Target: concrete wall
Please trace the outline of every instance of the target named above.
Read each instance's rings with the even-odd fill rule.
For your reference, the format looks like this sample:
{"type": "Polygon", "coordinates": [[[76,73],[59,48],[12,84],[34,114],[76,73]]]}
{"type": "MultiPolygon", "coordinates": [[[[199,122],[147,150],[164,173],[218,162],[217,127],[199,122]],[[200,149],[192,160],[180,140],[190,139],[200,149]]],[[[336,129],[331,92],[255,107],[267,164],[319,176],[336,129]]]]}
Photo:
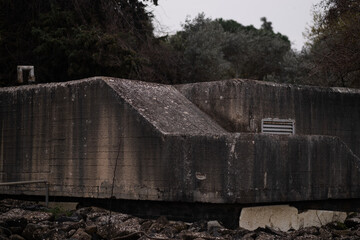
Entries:
{"type": "MultiPolygon", "coordinates": [[[[134,166],[140,163],[141,155],[145,155],[144,147],[151,147],[160,138],[156,131],[146,122],[142,122],[136,114],[132,113],[133,109],[120,98],[116,98],[116,94],[100,80],[95,80],[76,83],[45,85],[38,87],[28,87],[7,89],[1,93],[1,144],[1,177],[3,182],[25,180],[48,179],[51,184],[51,195],[57,195],[99,197],[109,197],[116,159],[119,161],[118,171],[124,182],[138,183],[141,172],[134,172],[134,166]]],[[[152,157],[146,155],[147,159],[152,157]]]]}
{"type": "MultiPolygon", "coordinates": [[[[132,81],[120,80],[117,85],[113,80],[91,79],[66,83],[0,89],[1,123],[1,152],[0,157],[1,167],[0,174],[2,182],[47,179],[50,183],[50,194],[59,196],[107,198],[111,196],[112,184],[115,173],[115,189],[114,196],[127,199],[161,199],[162,194],[169,196],[170,186],[169,177],[173,174],[167,170],[172,168],[171,156],[161,157],[164,143],[164,134],[173,133],[220,133],[225,131],[190,103],[190,110],[185,103],[189,101],[177,91],[172,95],[172,87],[154,84],[147,85],[132,81]],[[152,101],[160,103],[155,105],[152,101]],[[168,108],[167,102],[171,103],[168,108]]],[[[15,187],[3,187],[2,193],[17,194],[19,190],[27,194],[43,194],[43,189],[41,185],[15,187]]]]}
{"type": "Polygon", "coordinates": [[[183,192],[183,197],[174,198],[186,201],[216,202],[231,203],[263,203],[301,201],[309,200],[358,198],[360,189],[359,159],[350,152],[348,148],[339,138],[322,136],[295,136],[289,137],[246,134],[235,134],[221,137],[201,136],[187,137],[180,140],[175,136],[166,140],[166,144],[170,144],[169,149],[173,151],[170,155],[175,157],[178,163],[174,162],[173,166],[183,172],[181,177],[179,170],[174,173],[174,183],[179,184],[179,189],[175,192],[183,192]],[[172,146],[178,146],[175,150],[172,146]]]}
{"type": "MultiPolygon", "coordinates": [[[[2,182],[12,181],[46,179],[50,182],[50,195],[55,196],[109,198],[112,192],[116,198],[129,199],[221,203],[259,203],[360,198],[360,188],[359,159],[339,137],[298,135],[290,136],[276,136],[248,133],[233,133],[227,132],[174,88],[170,86],[107,78],[96,78],[66,83],[6,88],[0,90],[1,133],[0,172],[2,182]]],[[[29,187],[0,187],[1,194],[43,194],[43,189],[39,186],[29,187]]]]}
{"type": "Polygon", "coordinates": [[[230,132],[248,132],[257,133],[261,132],[261,120],[265,118],[295,119],[296,134],[305,135],[321,135],[338,136],[344,141],[357,156],[360,156],[360,91],[355,89],[337,88],[324,88],[270,83],[251,80],[231,80],[227,81],[221,81],[180,85],[176,87],[190,100],[215,120],[220,125],[230,132]]]}

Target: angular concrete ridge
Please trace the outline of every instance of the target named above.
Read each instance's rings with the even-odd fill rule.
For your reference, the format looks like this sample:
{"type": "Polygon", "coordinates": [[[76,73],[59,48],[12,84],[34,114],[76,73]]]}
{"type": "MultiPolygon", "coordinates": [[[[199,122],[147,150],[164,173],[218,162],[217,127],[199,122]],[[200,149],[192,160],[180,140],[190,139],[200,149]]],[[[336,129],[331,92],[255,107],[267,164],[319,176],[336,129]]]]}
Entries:
{"type": "MultiPolygon", "coordinates": [[[[78,81],[5,88],[0,89],[0,168],[1,182],[47,179],[50,184],[50,195],[55,196],[94,198],[108,198],[112,195],[119,199],[182,202],[227,203],[245,204],[250,203],[268,204],[273,203],[335,199],[360,199],[360,90],[303,87],[246,80],[233,80],[172,86],[104,77],[95,77],[78,81]],[[262,134],[260,130],[262,118],[295,119],[296,134],[288,136],[262,134]]],[[[0,194],[16,194],[43,195],[43,186],[0,187],[0,194]]]]}
{"type": "Polygon", "coordinates": [[[178,91],[173,86],[150,83],[131,80],[120,80],[107,79],[106,83],[118,93],[118,95],[122,98],[157,129],[163,134],[183,134],[192,135],[215,134],[224,134],[226,131],[200,110],[178,91]]]}

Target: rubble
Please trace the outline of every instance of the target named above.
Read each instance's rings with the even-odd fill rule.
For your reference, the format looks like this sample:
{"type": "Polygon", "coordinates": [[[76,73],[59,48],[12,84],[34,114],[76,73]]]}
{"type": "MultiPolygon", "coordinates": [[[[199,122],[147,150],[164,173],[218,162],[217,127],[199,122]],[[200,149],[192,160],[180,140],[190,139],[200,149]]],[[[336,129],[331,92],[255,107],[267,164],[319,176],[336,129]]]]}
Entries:
{"type": "Polygon", "coordinates": [[[305,239],[360,239],[360,214],[356,213],[350,214],[344,223],[333,222],[322,227],[310,227],[284,232],[269,227],[261,228],[251,231],[242,228],[232,229],[227,229],[219,221],[200,221],[192,223],[187,223],[179,221],[171,221],[162,216],[157,219],[145,219],[96,207],[88,207],[61,213],[53,213],[52,209],[48,209],[35,203],[16,200],[7,200],[0,201],[0,239],[15,239],[19,240],[26,239],[32,240],[41,239],[49,240],[58,239],[99,240],[104,239],[121,240],[119,239],[158,240],[176,239],[187,240],[211,240],[240,239],[255,240],[292,239],[300,240],[305,239]]]}

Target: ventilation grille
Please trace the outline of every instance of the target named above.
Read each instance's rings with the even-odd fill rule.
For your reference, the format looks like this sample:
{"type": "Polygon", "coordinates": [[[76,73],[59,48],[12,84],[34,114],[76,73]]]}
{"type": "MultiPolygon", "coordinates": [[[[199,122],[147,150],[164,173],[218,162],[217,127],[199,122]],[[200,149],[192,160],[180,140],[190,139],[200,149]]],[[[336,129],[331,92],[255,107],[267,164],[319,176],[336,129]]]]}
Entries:
{"type": "Polygon", "coordinates": [[[289,135],[295,134],[295,121],[291,119],[279,119],[265,118],[267,119],[262,119],[262,126],[261,124],[262,133],[270,134],[274,134],[289,135]]]}

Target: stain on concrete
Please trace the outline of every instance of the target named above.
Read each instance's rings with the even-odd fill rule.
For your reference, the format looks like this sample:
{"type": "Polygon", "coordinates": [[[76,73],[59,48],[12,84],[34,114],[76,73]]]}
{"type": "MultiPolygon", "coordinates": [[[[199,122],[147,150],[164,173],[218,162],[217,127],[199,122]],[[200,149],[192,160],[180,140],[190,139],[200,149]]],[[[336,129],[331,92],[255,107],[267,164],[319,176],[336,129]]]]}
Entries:
{"type": "MultiPolygon", "coordinates": [[[[238,204],[360,198],[359,154],[360,150],[360,110],[360,91],[344,89],[322,89],[265,83],[256,81],[237,80],[174,86],[105,77],[95,77],[77,81],[4,88],[0,89],[1,162],[0,177],[2,182],[47,179],[50,183],[50,194],[54,196],[96,198],[107,198],[111,195],[119,199],[179,202],[190,202],[238,204]],[[296,120],[297,134],[289,136],[259,134],[259,122],[266,117],[291,118],[296,120]]],[[[38,187],[28,188],[20,186],[14,188],[0,187],[0,193],[15,194],[42,195],[44,190],[38,187]]]]}
{"type": "Polygon", "coordinates": [[[296,133],[300,135],[317,135],[338,136],[344,141],[357,156],[360,156],[360,118],[360,92],[358,89],[342,88],[332,88],[301,86],[286,84],[280,84],[250,80],[235,79],[233,80],[177,85],[176,88],[193,103],[206,113],[220,125],[230,132],[244,132],[257,133],[261,132],[261,119],[267,118],[293,119],[296,123],[296,133]],[[220,100],[219,96],[224,96],[220,100]]]}

